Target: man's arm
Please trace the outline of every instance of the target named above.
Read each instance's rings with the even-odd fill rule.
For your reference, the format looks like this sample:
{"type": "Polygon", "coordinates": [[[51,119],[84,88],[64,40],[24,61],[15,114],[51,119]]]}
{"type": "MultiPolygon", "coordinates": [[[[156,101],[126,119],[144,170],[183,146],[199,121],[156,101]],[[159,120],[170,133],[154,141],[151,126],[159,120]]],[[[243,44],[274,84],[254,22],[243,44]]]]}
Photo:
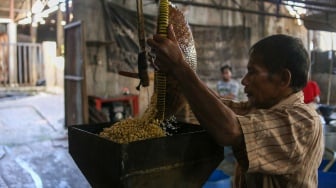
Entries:
{"type": "Polygon", "coordinates": [[[229,108],[215,95],[201,82],[194,72],[189,67],[185,67],[178,70],[176,74],[179,74],[179,76],[175,76],[179,82],[181,86],[183,93],[187,99],[192,109],[200,123],[202,125],[210,132],[221,145],[233,145],[239,142],[240,137],[242,137],[242,132],[235,113],[229,108]]]}
{"type": "Polygon", "coordinates": [[[234,94],[230,93],[230,94],[222,96],[225,100],[226,99],[232,100],[236,98],[236,96],[234,94]]]}
{"type": "Polygon", "coordinates": [[[172,26],[170,26],[168,30],[168,39],[155,35],[153,39],[149,39],[148,44],[156,51],[156,63],[160,70],[172,75],[175,77],[179,84],[183,93],[188,101],[194,113],[202,126],[204,126],[208,131],[217,141],[220,145],[240,145],[243,141],[242,131],[235,114],[232,110],[222,103],[219,97],[211,91],[209,91],[208,87],[198,78],[196,74],[185,61],[177,42],[175,36],[172,26]]]}

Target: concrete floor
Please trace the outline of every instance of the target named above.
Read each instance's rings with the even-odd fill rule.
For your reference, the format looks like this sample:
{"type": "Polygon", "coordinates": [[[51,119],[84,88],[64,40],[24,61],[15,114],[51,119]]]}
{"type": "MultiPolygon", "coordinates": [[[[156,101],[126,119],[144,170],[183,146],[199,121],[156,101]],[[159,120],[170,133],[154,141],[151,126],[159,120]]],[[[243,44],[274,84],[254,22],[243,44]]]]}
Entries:
{"type": "Polygon", "coordinates": [[[62,94],[55,94],[41,93],[33,95],[28,95],[20,93],[0,93],[0,184],[0,188],[69,188],[88,188],[90,186],[72,159],[68,152],[68,146],[67,131],[64,127],[64,100],[62,94]]]}

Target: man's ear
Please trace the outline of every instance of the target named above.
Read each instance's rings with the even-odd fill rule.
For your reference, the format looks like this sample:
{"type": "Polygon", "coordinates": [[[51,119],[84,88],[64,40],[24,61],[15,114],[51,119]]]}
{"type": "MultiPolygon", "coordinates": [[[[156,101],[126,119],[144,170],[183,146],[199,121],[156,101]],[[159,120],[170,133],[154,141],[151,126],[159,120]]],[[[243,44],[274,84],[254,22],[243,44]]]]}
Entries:
{"type": "Polygon", "coordinates": [[[288,87],[290,86],[292,77],[291,78],[291,73],[288,69],[284,69],[281,73],[281,87],[288,87]]]}

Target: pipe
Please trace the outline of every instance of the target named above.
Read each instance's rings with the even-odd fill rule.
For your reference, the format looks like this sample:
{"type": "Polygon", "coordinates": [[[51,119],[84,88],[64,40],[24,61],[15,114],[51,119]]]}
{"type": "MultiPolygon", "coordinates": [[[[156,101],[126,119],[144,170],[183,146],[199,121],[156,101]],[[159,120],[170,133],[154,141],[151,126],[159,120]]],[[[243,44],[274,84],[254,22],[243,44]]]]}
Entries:
{"type": "Polygon", "coordinates": [[[70,15],[69,4],[69,0],[65,0],[65,5],[66,9],[65,18],[66,24],[70,23],[70,15]]]}
{"type": "Polygon", "coordinates": [[[329,73],[328,83],[327,100],[327,105],[331,104],[330,103],[331,89],[332,84],[333,70],[333,60],[334,52],[333,47],[334,49],[333,44],[333,34],[334,33],[330,32],[331,44],[331,48],[330,53],[328,59],[330,60],[329,73]]]}

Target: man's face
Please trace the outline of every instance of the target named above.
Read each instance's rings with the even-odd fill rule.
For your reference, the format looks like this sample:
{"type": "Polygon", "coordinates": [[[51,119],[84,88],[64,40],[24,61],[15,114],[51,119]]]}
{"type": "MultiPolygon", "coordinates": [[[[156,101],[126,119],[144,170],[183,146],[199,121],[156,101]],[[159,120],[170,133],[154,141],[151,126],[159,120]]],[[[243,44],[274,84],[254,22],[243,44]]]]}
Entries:
{"type": "Polygon", "coordinates": [[[276,104],[279,100],[280,94],[279,84],[281,80],[279,75],[275,74],[271,76],[268,70],[263,66],[261,57],[256,55],[251,54],[250,59],[247,66],[248,71],[242,80],[242,83],[245,87],[244,91],[247,95],[249,101],[257,108],[261,108],[266,109],[271,107],[276,104]]]}
{"type": "Polygon", "coordinates": [[[228,69],[224,69],[222,73],[222,79],[225,81],[229,81],[231,78],[231,71],[227,68],[228,69]]]}

